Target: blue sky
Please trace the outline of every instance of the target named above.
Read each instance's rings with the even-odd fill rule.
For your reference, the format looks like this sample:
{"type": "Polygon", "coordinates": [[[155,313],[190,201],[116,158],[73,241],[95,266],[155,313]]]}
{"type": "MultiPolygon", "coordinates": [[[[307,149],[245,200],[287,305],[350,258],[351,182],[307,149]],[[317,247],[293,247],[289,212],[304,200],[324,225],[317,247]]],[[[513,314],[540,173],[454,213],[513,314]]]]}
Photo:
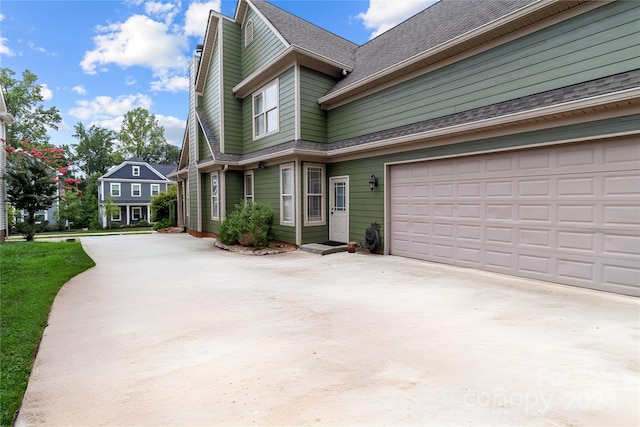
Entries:
{"type": "MultiPolygon", "coordinates": [[[[0,4],[0,67],[13,69],[19,79],[25,68],[37,75],[47,107],[54,106],[60,110],[63,121],[58,131],[50,130],[51,142],[57,145],[77,143],[73,128],[80,121],[87,127],[94,124],[118,131],[123,115],[135,107],[147,108],[165,129],[165,138],[176,146],[181,144],[188,111],[187,80],[187,65],[198,43],[202,41],[209,9],[213,9],[233,18],[237,0],[190,1],[98,0],[3,0],[0,4]]],[[[270,0],[277,6],[360,45],[431,4],[436,0],[270,0]]]]}

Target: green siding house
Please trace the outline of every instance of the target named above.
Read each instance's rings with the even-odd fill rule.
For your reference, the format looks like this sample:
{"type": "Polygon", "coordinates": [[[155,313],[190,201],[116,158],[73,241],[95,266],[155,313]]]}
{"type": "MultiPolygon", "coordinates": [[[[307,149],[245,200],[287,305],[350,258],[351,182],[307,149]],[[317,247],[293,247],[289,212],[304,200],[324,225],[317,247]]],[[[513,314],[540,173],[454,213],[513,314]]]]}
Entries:
{"type": "Polygon", "coordinates": [[[279,239],[295,245],[328,241],[356,242],[371,246],[371,226],[379,228],[379,252],[632,295],[640,295],[640,2],[630,1],[533,0],[442,0],[362,46],[354,44],[262,0],[239,0],[234,18],[211,11],[203,44],[199,46],[190,68],[189,114],[179,167],[170,177],[179,183],[179,221],[195,236],[215,235],[228,212],[245,199],[271,204],[279,239]]]}

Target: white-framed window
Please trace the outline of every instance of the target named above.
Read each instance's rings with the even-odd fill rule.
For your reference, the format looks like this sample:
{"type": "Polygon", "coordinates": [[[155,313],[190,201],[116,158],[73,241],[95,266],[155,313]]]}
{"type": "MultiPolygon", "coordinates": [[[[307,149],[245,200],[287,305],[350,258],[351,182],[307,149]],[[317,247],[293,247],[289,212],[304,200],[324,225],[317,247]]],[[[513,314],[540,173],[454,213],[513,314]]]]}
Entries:
{"type": "Polygon", "coordinates": [[[252,20],[248,20],[245,27],[245,47],[252,43],[254,36],[254,27],[253,22],[252,20]]]}
{"type": "Polygon", "coordinates": [[[279,128],[279,99],[278,78],[253,94],[253,131],[254,139],[262,137],[271,133],[277,132],[279,128]]]}
{"type": "Polygon", "coordinates": [[[140,176],[140,166],[132,166],[132,176],[140,176]]]}
{"type": "Polygon", "coordinates": [[[246,171],[244,177],[244,199],[246,202],[250,202],[254,201],[254,175],[253,171],[246,171]]]}
{"type": "Polygon", "coordinates": [[[120,183],[110,183],[110,196],[113,197],[120,197],[121,195],[121,187],[120,183]]]}
{"type": "Polygon", "coordinates": [[[151,184],[150,186],[151,196],[155,196],[159,195],[160,191],[160,184],[151,184]]]}
{"type": "Polygon", "coordinates": [[[188,174],[186,182],[186,192],[185,190],[186,198],[186,216],[190,218],[190,178],[188,174]]]}
{"type": "Polygon", "coordinates": [[[141,197],[141,184],[139,183],[132,183],[131,186],[131,193],[132,197],[141,197]]]}
{"type": "Polygon", "coordinates": [[[280,165],[280,225],[295,225],[294,217],[295,219],[294,208],[294,168],[293,164],[280,165]]]}
{"type": "Polygon", "coordinates": [[[134,220],[138,220],[142,218],[142,208],[140,207],[132,207],[132,219],[134,220]]]}
{"type": "Polygon", "coordinates": [[[305,191],[304,195],[305,207],[305,224],[312,225],[321,225],[325,223],[324,209],[325,199],[325,170],[324,165],[316,164],[307,164],[305,167],[305,191]]]}
{"type": "Polygon", "coordinates": [[[212,219],[216,219],[216,220],[220,218],[219,190],[219,176],[218,172],[212,172],[211,175],[211,213],[212,219]]]}
{"type": "Polygon", "coordinates": [[[121,210],[118,206],[118,210],[117,213],[113,213],[115,214],[111,216],[111,220],[114,221],[121,221],[121,210]]]}

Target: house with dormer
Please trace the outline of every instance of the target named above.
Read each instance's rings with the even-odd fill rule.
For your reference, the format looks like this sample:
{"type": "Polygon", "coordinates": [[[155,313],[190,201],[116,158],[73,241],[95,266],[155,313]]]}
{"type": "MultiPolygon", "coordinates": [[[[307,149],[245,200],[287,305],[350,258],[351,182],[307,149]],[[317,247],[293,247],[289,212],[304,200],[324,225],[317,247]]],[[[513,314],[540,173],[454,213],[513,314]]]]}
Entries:
{"type": "Polygon", "coordinates": [[[135,156],[110,169],[110,170],[98,179],[98,192],[99,216],[102,220],[103,227],[107,227],[109,223],[122,226],[134,225],[142,221],[151,221],[151,198],[167,190],[168,186],[176,184],[166,176],[176,169],[174,165],[152,165],[135,156]],[[104,206],[109,200],[119,208],[117,212],[107,218],[105,214],[104,206]]]}
{"type": "Polygon", "coordinates": [[[378,230],[378,252],[632,295],[640,295],[640,68],[640,2],[627,1],[541,0],[442,0],[361,46],[357,45],[262,0],[239,0],[233,18],[211,10],[204,39],[191,62],[188,117],[178,169],[169,176],[178,183],[180,223],[194,236],[215,236],[227,213],[243,200],[264,202],[273,206],[278,239],[297,245],[326,241],[367,243],[370,230],[378,230]]]}

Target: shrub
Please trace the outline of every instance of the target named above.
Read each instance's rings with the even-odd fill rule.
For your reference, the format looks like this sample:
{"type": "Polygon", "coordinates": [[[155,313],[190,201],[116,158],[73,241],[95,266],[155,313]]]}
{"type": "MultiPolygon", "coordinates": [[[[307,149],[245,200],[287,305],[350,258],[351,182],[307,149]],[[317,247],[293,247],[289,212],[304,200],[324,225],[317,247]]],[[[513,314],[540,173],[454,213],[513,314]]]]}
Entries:
{"type": "Polygon", "coordinates": [[[150,223],[149,222],[145,220],[142,220],[133,225],[136,227],[149,227],[150,225],[150,223]]]}
{"type": "Polygon", "coordinates": [[[271,235],[271,228],[273,221],[274,213],[270,205],[257,202],[247,202],[235,206],[236,210],[230,213],[220,226],[220,231],[219,235],[221,242],[228,245],[235,244],[240,244],[244,246],[251,246],[261,248],[267,245],[271,235]]]}
{"type": "Polygon", "coordinates": [[[170,227],[172,226],[172,222],[170,219],[166,218],[156,222],[153,227],[154,230],[158,230],[170,227]]]}

